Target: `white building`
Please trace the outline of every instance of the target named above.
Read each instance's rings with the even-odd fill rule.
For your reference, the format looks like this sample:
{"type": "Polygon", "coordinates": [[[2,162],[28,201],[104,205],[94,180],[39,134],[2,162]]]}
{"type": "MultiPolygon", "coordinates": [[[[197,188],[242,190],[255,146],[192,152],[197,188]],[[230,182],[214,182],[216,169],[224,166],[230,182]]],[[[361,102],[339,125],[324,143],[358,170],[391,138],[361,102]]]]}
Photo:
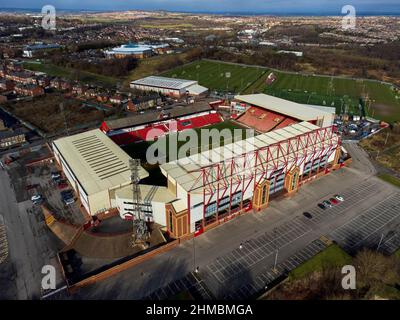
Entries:
{"type": "MultiPolygon", "coordinates": [[[[116,198],[116,191],[131,184],[131,173],[129,165],[130,157],[104,133],[99,129],[89,131],[56,140],[52,143],[55,158],[62,169],[66,177],[88,213],[92,215],[95,215],[117,207],[116,198]]],[[[139,173],[142,179],[148,176],[148,173],[141,167],[139,173]]]]}
{"type": "Polygon", "coordinates": [[[176,97],[180,97],[186,95],[192,95],[197,96],[204,95],[208,92],[208,88],[199,85],[197,81],[180,79],[163,77],[157,76],[151,76],[133,81],[130,84],[130,88],[145,91],[152,91],[162,93],[162,94],[176,97]]]}

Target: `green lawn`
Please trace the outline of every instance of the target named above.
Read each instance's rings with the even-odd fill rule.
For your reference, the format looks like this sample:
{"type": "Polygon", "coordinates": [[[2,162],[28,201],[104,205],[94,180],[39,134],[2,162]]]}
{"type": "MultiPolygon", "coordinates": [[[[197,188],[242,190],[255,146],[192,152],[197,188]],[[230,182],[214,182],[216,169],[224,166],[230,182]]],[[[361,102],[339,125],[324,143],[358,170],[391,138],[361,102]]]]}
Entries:
{"type": "Polygon", "coordinates": [[[391,175],[387,174],[379,174],[378,177],[383,180],[391,184],[400,188],[400,179],[397,178],[391,175]]]}
{"type": "Polygon", "coordinates": [[[315,271],[319,271],[326,267],[342,266],[351,263],[352,258],[337,245],[331,245],[321,252],[295,269],[291,271],[289,275],[290,279],[295,280],[303,278],[309,274],[315,271]]]}
{"type": "Polygon", "coordinates": [[[119,80],[115,78],[101,75],[84,71],[79,70],[79,71],[73,69],[60,67],[53,64],[32,62],[24,62],[24,68],[30,70],[34,71],[43,72],[50,76],[61,77],[66,78],[72,80],[78,80],[90,84],[97,84],[105,86],[115,86],[119,80]]]}
{"type": "Polygon", "coordinates": [[[390,122],[400,120],[400,92],[390,85],[369,80],[357,80],[335,77],[329,77],[273,71],[278,79],[271,85],[266,85],[266,79],[271,71],[267,68],[251,66],[244,66],[215,61],[201,60],[168,71],[162,74],[164,76],[195,80],[212,90],[245,94],[258,93],[264,93],[301,103],[336,107],[337,112],[344,111],[358,113],[359,97],[367,95],[371,101],[367,105],[367,110],[368,115],[390,122]],[[225,77],[230,72],[230,78],[225,77]]]}
{"type": "Polygon", "coordinates": [[[162,76],[180,78],[199,81],[199,84],[203,85],[212,90],[240,93],[245,91],[245,89],[254,83],[254,82],[267,73],[268,69],[251,66],[243,66],[224,63],[202,60],[162,73],[162,76]]]}
{"type": "Polygon", "coordinates": [[[400,92],[390,85],[368,80],[357,80],[332,77],[328,77],[278,72],[274,72],[278,79],[270,86],[265,83],[266,75],[261,78],[252,85],[246,89],[246,93],[253,93],[262,92],[301,103],[331,106],[336,108],[338,112],[347,110],[354,113],[358,113],[359,97],[368,95],[370,102],[367,109],[368,114],[383,120],[390,121],[400,120],[400,92]]]}

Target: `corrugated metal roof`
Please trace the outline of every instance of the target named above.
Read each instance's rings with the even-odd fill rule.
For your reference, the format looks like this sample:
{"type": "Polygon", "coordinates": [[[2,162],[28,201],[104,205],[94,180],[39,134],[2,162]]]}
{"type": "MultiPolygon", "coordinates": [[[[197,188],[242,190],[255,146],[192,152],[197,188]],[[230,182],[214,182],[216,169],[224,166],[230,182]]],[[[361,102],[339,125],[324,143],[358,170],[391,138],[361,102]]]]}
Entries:
{"type": "Polygon", "coordinates": [[[155,87],[178,90],[186,88],[192,85],[198,84],[197,83],[197,81],[187,80],[183,79],[171,78],[155,76],[151,76],[140,79],[131,82],[131,85],[138,85],[155,87]]]}
{"type": "Polygon", "coordinates": [[[235,100],[236,99],[245,103],[260,107],[269,110],[291,117],[304,121],[315,120],[318,118],[322,118],[326,116],[331,115],[331,113],[316,107],[315,106],[311,107],[309,105],[305,105],[297,103],[265,94],[251,94],[249,95],[241,95],[235,96],[235,100]]]}
{"type": "MultiPolygon", "coordinates": [[[[73,172],[88,195],[93,194],[116,187],[128,184],[131,180],[131,173],[129,167],[129,163],[130,157],[106,135],[99,129],[93,130],[56,140],[53,143],[73,172]]],[[[139,174],[141,179],[148,177],[148,172],[141,168],[139,174]]]]}
{"type": "Polygon", "coordinates": [[[302,122],[287,127],[266,133],[231,144],[229,144],[188,157],[172,161],[160,166],[162,171],[172,178],[187,191],[202,187],[202,181],[198,181],[195,186],[196,180],[201,176],[200,172],[192,172],[205,166],[215,164],[236,156],[241,155],[260,148],[279,142],[284,141],[290,138],[301,135],[308,132],[319,129],[319,127],[308,122],[302,122]]]}

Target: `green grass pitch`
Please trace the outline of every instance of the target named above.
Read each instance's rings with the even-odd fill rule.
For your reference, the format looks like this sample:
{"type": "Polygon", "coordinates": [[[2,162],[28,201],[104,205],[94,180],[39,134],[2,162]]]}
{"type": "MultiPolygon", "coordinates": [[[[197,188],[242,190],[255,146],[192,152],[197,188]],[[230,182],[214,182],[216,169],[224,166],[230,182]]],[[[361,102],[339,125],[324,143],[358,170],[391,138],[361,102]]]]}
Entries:
{"type": "Polygon", "coordinates": [[[278,71],[273,71],[278,79],[271,85],[266,85],[266,79],[271,71],[267,68],[251,66],[244,66],[215,61],[201,60],[166,72],[162,74],[164,76],[195,80],[212,91],[216,90],[226,92],[228,91],[237,94],[265,93],[300,103],[335,107],[338,113],[346,111],[358,114],[359,110],[358,105],[360,96],[368,96],[370,100],[367,104],[367,115],[390,122],[400,121],[400,91],[391,85],[369,80],[359,80],[325,76],[297,74],[278,71]],[[230,73],[230,78],[226,77],[226,73],[230,73]]]}

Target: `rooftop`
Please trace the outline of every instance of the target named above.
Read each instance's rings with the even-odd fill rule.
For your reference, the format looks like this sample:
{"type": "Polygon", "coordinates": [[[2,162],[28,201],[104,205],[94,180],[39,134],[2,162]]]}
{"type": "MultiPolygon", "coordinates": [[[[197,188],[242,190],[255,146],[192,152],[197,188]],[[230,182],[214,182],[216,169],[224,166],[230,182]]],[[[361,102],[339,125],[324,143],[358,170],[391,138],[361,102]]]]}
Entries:
{"type": "MultiPolygon", "coordinates": [[[[97,193],[105,190],[123,186],[131,182],[131,172],[129,168],[129,163],[130,157],[106,135],[99,129],[93,130],[56,140],[53,143],[56,147],[73,172],[88,195],[97,193]]],[[[142,167],[139,172],[141,180],[149,175],[142,167]]]]}
{"type": "Polygon", "coordinates": [[[182,116],[189,115],[200,112],[213,110],[208,103],[203,102],[199,102],[194,104],[181,106],[183,105],[176,106],[169,108],[164,108],[163,113],[168,117],[162,118],[160,116],[161,112],[157,110],[158,111],[147,112],[143,114],[137,114],[124,118],[113,120],[109,120],[105,122],[109,130],[114,130],[146,124],[174,118],[182,116]]]}
{"type": "Polygon", "coordinates": [[[235,96],[235,99],[240,101],[282,114],[291,117],[304,121],[315,120],[332,114],[328,111],[322,110],[314,106],[305,105],[297,103],[287,100],[264,94],[252,94],[248,95],[239,95],[235,96]]]}
{"type": "Polygon", "coordinates": [[[169,89],[173,89],[177,90],[186,88],[193,85],[197,84],[197,81],[187,80],[174,78],[170,78],[157,76],[151,76],[136,80],[131,82],[131,85],[140,85],[147,86],[164,88],[169,89]]]}
{"type": "MultiPolygon", "coordinates": [[[[144,203],[157,202],[164,203],[168,203],[176,199],[176,198],[168,188],[162,186],[146,185],[139,185],[142,201],[144,203]]],[[[132,184],[116,191],[116,196],[126,199],[133,199],[133,191],[132,184]]]]}

